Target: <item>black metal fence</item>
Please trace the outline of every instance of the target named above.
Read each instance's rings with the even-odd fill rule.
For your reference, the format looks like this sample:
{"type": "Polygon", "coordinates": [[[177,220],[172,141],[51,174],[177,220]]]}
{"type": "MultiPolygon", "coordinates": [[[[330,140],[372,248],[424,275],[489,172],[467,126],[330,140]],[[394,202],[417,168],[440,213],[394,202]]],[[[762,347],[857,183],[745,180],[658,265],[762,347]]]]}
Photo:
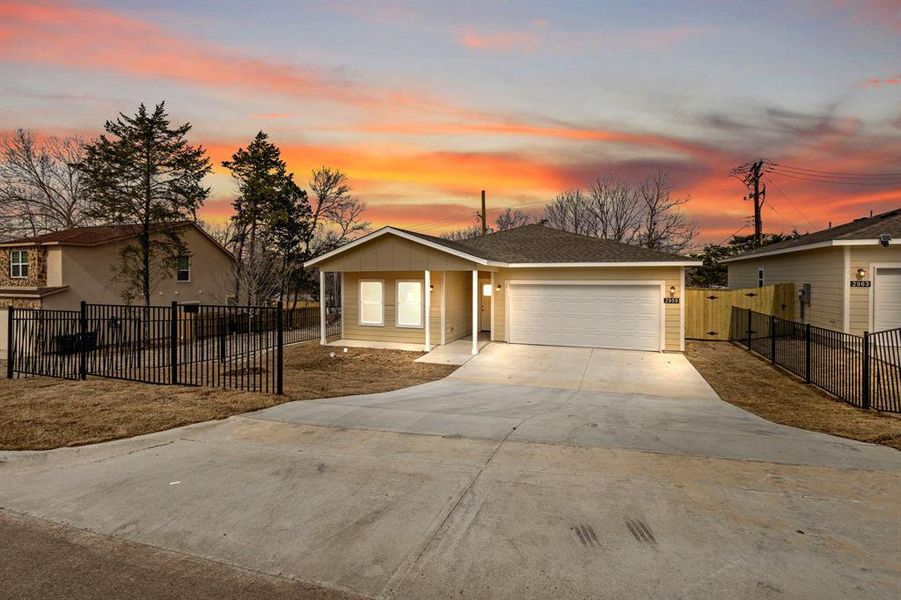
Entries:
{"type": "MultiPolygon", "coordinates": [[[[283,393],[284,345],[317,339],[321,336],[319,308],[284,309],[280,304],[274,307],[177,304],[150,307],[82,303],[80,311],[68,311],[9,308],[7,377],[49,376],[84,380],[88,375],[150,383],[218,387],[278,394],[283,393]]],[[[326,314],[326,336],[340,335],[340,310],[329,309],[326,314]]]]}
{"type": "Polygon", "coordinates": [[[847,402],[855,406],[893,412],[901,412],[901,328],[859,336],[795,322],[733,306],[731,339],[742,343],[749,349],[847,402]]]}

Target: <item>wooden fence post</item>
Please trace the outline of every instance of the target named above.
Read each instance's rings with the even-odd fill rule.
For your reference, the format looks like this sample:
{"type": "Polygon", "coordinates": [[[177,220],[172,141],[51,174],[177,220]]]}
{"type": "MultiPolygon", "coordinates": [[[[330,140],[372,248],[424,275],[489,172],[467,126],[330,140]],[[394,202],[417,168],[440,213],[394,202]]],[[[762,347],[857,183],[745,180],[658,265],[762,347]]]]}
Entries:
{"type": "Polygon", "coordinates": [[[867,409],[870,407],[870,347],[869,332],[864,330],[863,335],[863,353],[862,358],[863,362],[862,367],[862,408],[867,409]]]}
{"type": "Polygon", "coordinates": [[[15,357],[14,348],[14,337],[13,333],[14,321],[14,306],[10,304],[8,307],[8,318],[7,341],[7,378],[12,380],[14,373],[14,361],[15,357]]]}

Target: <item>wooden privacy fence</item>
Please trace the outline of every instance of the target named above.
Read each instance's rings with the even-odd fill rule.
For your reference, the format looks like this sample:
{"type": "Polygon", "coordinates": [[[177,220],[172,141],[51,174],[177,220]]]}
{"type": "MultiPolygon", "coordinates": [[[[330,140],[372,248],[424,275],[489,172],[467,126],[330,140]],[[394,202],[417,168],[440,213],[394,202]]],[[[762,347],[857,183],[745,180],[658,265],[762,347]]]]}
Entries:
{"type": "Polygon", "coordinates": [[[749,309],[755,312],[771,315],[790,321],[794,319],[795,292],[793,283],[785,283],[756,288],[726,289],[690,288],[685,291],[685,339],[729,341],[732,328],[733,307],[749,309]]]}

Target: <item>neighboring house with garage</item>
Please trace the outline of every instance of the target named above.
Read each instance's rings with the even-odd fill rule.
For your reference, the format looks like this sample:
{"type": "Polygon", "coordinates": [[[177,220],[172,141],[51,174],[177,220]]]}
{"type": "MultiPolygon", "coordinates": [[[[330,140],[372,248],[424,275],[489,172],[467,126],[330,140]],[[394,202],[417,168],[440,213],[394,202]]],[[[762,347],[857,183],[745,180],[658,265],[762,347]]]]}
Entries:
{"type": "Polygon", "coordinates": [[[635,246],[565,232],[535,224],[464,240],[452,241],[392,227],[383,228],[306,263],[318,269],[324,285],[326,274],[335,272],[341,277],[342,339],[425,350],[463,338],[472,338],[472,352],[477,353],[479,335],[498,342],[661,351],[684,351],[684,307],[680,300],[685,284],[685,267],[701,265],[699,261],[635,246]]]}
{"type": "MultiPolygon", "coordinates": [[[[127,244],[134,241],[139,232],[138,225],[81,227],[0,243],[0,359],[6,356],[8,307],[77,310],[82,300],[92,303],[122,304],[123,285],[114,281],[115,268],[120,258],[120,251],[127,244]]],[[[152,305],[164,305],[176,301],[184,303],[225,304],[230,293],[234,262],[233,256],[194,223],[183,223],[180,233],[187,250],[184,257],[179,257],[177,270],[157,281],[153,289],[152,305]]]]}
{"type": "Polygon", "coordinates": [[[816,326],[859,335],[864,331],[879,331],[901,327],[901,208],[804,235],[798,238],[762,247],[722,261],[728,265],[728,288],[756,287],[780,283],[793,283],[797,293],[795,311],[796,319],[816,326]]]}

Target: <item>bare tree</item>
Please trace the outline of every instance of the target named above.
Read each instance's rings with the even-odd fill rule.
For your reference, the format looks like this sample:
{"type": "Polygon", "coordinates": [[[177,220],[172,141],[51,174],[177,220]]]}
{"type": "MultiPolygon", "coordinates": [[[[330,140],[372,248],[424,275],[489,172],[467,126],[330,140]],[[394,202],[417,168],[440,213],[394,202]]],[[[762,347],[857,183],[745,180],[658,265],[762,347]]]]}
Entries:
{"type": "Polygon", "coordinates": [[[598,231],[596,235],[601,238],[632,244],[638,239],[642,223],[641,214],[642,210],[636,187],[621,179],[612,177],[596,178],[588,191],[589,198],[588,202],[589,208],[597,220],[598,231]]]}
{"type": "Polygon", "coordinates": [[[76,137],[50,137],[43,141],[37,141],[29,130],[18,129],[0,140],[0,240],[23,235],[35,235],[89,224],[93,222],[85,215],[86,203],[82,175],[76,167],[84,157],[83,140],[76,137]]]}
{"type": "Polygon", "coordinates": [[[697,224],[683,211],[690,197],[676,198],[672,197],[672,187],[665,173],[659,172],[639,183],[612,177],[598,178],[586,193],[576,187],[560,194],[544,209],[544,217],[549,226],[562,230],[616,241],[666,252],[678,253],[689,249],[696,234],[697,224]]]}
{"type": "Polygon", "coordinates": [[[324,166],[313,171],[309,184],[312,194],[308,228],[301,241],[300,263],[295,274],[294,305],[298,301],[300,289],[305,288],[312,294],[318,290],[318,282],[311,279],[310,274],[302,266],[302,262],[335,249],[369,230],[370,223],[362,219],[367,205],[352,193],[352,189],[348,177],[339,170],[324,166]]]}
{"type": "Polygon", "coordinates": [[[581,189],[573,188],[560,194],[549,204],[544,207],[544,219],[548,225],[554,228],[579,234],[593,236],[598,236],[598,220],[590,205],[589,198],[581,189]]]}
{"type": "Polygon", "coordinates": [[[503,212],[499,214],[495,221],[496,231],[503,231],[523,226],[534,222],[534,218],[528,213],[519,209],[506,208],[503,212]]]}
{"type": "Polygon", "coordinates": [[[639,237],[639,245],[651,249],[675,253],[683,252],[690,247],[697,233],[697,224],[689,219],[683,209],[690,199],[689,195],[679,198],[671,197],[672,187],[665,173],[659,172],[644,181],[638,188],[638,194],[641,201],[643,227],[639,237]]]}
{"type": "Polygon", "coordinates": [[[440,235],[441,238],[452,241],[470,239],[478,237],[482,235],[482,230],[480,225],[471,225],[466,227],[459,229],[446,232],[440,235]]]}

